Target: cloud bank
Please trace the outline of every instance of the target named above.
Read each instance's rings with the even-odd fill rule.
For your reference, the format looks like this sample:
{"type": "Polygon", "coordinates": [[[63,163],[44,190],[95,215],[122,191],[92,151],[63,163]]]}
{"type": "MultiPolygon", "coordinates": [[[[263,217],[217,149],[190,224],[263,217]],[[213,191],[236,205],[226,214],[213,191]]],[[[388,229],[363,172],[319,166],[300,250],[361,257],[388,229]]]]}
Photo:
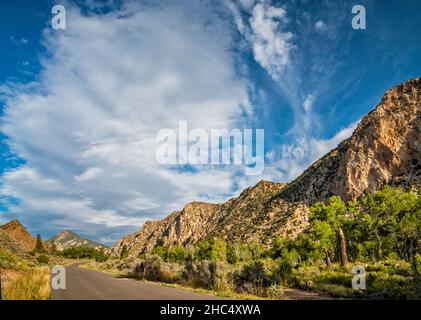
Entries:
{"type": "Polygon", "coordinates": [[[154,137],[160,128],[177,128],[179,120],[187,120],[192,127],[207,128],[229,128],[238,123],[248,102],[247,81],[238,77],[235,71],[235,61],[231,51],[232,37],[225,21],[208,9],[209,3],[182,6],[169,1],[164,5],[139,5],[132,3],[119,10],[104,14],[82,14],[77,7],[67,7],[67,31],[44,30],[44,39],[49,56],[44,59],[39,82],[25,85],[11,84],[3,92],[6,106],[0,130],[9,138],[8,143],[13,151],[26,161],[25,165],[3,174],[1,194],[20,200],[8,203],[8,209],[33,225],[35,220],[48,219],[48,229],[71,228],[86,234],[94,230],[98,239],[109,243],[128,230],[136,229],[147,219],[160,217],[192,200],[211,194],[217,200],[233,191],[232,180],[233,172],[225,170],[180,171],[158,165],[155,159],[156,142],[154,137]]]}
{"type": "MultiPolygon", "coordinates": [[[[62,228],[74,230],[97,240],[110,244],[126,233],[138,229],[146,220],[160,218],[194,200],[221,201],[262,179],[288,181],[300,174],[309,164],[333,148],[351,133],[355,123],[328,139],[320,139],[314,134],[319,127],[319,116],[315,107],[324,87],[303,85],[305,76],[310,73],[315,78],[330,61],[310,61],[314,67],[311,73],[303,67],[309,65],[296,49],[303,46],[301,39],[315,28],[321,34],[328,24],[320,20],[310,22],[310,16],[303,14],[300,19],[309,20],[304,30],[293,29],[290,8],[276,5],[269,1],[240,0],[216,4],[212,1],[129,2],[106,13],[97,13],[95,6],[82,12],[76,5],[66,5],[67,27],[66,31],[44,30],[43,38],[47,53],[43,58],[38,82],[26,84],[10,83],[0,89],[6,107],[1,120],[0,131],[8,137],[8,144],[15,155],[24,160],[24,164],[8,171],[1,176],[0,199],[8,207],[10,216],[17,216],[34,229],[50,234],[62,228]],[[293,123],[287,135],[291,143],[280,140],[276,150],[268,150],[265,174],[257,177],[245,176],[234,168],[212,167],[179,168],[160,166],[156,160],[156,133],[163,128],[177,129],[179,121],[187,121],[190,128],[237,128],[253,120],[255,106],[250,103],[250,79],[247,72],[247,62],[237,52],[250,54],[277,86],[293,112],[293,123]]],[[[311,54],[325,49],[315,45],[311,54]]]]}

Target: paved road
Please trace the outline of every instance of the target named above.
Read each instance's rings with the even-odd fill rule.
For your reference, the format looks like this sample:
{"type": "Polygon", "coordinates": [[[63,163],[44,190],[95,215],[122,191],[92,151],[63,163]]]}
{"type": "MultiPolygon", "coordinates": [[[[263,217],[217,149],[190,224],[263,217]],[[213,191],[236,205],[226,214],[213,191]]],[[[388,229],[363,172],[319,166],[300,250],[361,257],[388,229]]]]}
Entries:
{"type": "Polygon", "coordinates": [[[117,278],[111,275],[81,268],[76,265],[71,265],[66,268],[66,290],[52,290],[52,300],[212,300],[221,298],[210,295],[203,295],[179,289],[171,288],[151,283],[123,278],[117,278]]]}

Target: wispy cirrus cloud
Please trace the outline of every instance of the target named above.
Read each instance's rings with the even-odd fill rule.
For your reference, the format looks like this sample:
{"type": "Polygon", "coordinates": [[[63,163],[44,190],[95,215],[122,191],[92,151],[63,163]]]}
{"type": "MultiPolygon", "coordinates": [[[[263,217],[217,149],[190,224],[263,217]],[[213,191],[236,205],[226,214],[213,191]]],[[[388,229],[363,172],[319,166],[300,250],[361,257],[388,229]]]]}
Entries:
{"type": "Polygon", "coordinates": [[[323,109],[323,100],[333,84],[331,79],[341,64],[329,52],[338,48],[337,35],[339,28],[334,28],[344,19],[345,5],[335,5],[324,0],[320,5],[321,9],[318,16],[305,10],[305,6],[285,4],[281,5],[271,0],[259,0],[257,1],[231,1],[228,6],[233,14],[234,20],[239,32],[248,44],[248,49],[252,53],[254,58],[273,80],[281,95],[286,101],[293,115],[293,122],[288,132],[283,134],[283,138],[278,149],[269,151],[268,158],[271,164],[266,173],[272,172],[272,177],[278,180],[289,181],[297,176],[309,165],[324,153],[335,147],[344,137],[344,133],[350,135],[355,124],[343,128],[329,139],[320,137],[321,129],[321,115],[319,110],[323,109]],[[330,14],[326,15],[325,7],[329,7],[330,14]]]}

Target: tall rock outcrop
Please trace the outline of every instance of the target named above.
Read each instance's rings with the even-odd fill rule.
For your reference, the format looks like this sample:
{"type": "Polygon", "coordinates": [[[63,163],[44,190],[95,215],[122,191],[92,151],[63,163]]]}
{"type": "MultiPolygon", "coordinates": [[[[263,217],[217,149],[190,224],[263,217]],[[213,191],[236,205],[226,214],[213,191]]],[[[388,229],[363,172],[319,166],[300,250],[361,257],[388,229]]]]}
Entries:
{"type": "Polygon", "coordinates": [[[295,180],[289,184],[282,196],[291,201],[304,201],[308,203],[327,199],[332,195],[338,195],[347,200],[360,197],[365,190],[373,191],[377,190],[386,183],[399,184],[407,186],[421,184],[421,144],[420,140],[421,132],[421,78],[417,78],[394,87],[385,94],[380,104],[362,119],[350,138],[342,142],[339,146],[317,161],[295,180]]]}
{"type": "Polygon", "coordinates": [[[190,244],[211,237],[220,237],[233,241],[258,241],[269,244],[276,234],[294,237],[307,228],[309,207],[313,202],[326,201],[331,195],[338,195],[347,200],[360,197],[365,190],[374,191],[386,184],[420,187],[421,180],[421,78],[417,78],[394,87],[385,94],[379,105],[361,120],[351,137],[342,142],[333,150],[314,163],[297,178],[288,184],[261,181],[255,186],[244,190],[239,197],[231,199],[223,204],[211,204],[196,202],[189,204],[181,211],[173,213],[163,220],[147,222],[139,232],[127,236],[120,240],[113,249],[114,254],[119,254],[125,245],[130,255],[136,255],[143,252],[149,252],[156,245],[190,244]]]}
{"type": "Polygon", "coordinates": [[[17,243],[24,249],[27,251],[31,251],[35,248],[36,240],[18,220],[14,219],[8,223],[0,226],[0,230],[1,230],[17,243]]]}

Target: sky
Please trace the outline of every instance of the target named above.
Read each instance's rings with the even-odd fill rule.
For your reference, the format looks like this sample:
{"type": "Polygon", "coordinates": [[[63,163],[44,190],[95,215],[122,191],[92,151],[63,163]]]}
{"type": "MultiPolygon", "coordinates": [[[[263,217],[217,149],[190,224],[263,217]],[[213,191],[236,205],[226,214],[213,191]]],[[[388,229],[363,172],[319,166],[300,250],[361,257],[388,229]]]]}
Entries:
{"type": "Polygon", "coordinates": [[[143,1],[31,1],[1,1],[0,11],[0,224],[17,217],[33,233],[48,238],[63,229],[70,229],[84,236],[110,245],[127,233],[137,231],[146,220],[162,218],[191,201],[222,202],[263,179],[288,183],[315,161],[350,136],[359,120],[379,103],[385,91],[397,84],[421,76],[421,2],[416,0],[394,1],[292,1],[248,0],[192,1],[183,0],[143,1]],[[187,121],[189,129],[198,128],[209,131],[215,128],[264,129],[264,171],[258,175],[246,175],[242,167],[231,165],[164,166],[156,162],[157,132],[165,128],[176,129],[180,121],[187,121]],[[51,27],[52,7],[60,3],[66,8],[66,30],[56,30],[51,27]],[[366,30],[352,29],[352,8],[357,3],[366,8],[366,30]]]}

